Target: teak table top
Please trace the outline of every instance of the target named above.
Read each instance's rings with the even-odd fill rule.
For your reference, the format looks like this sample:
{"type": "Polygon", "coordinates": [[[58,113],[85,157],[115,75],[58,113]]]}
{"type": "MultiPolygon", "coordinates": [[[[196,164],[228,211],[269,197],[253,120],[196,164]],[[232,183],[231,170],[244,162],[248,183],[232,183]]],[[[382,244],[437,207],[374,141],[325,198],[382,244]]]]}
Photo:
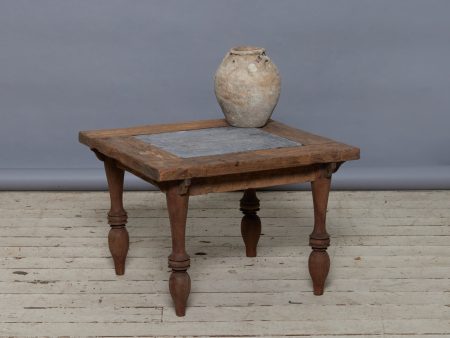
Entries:
{"type": "Polygon", "coordinates": [[[226,187],[205,190],[190,191],[195,194],[216,191],[234,190],[233,180],[248,182],[250,177],[261,176],[273,177],[273,171],[285,178],[261,182],[254,184],[248,183],[253,187],[258,187],[297,182],[292,174],[297,169],[320,164],[335,164],[333,171],[344,161],[359,159],[359,149],[336,141],[300,130],[272,120],[264,128],[230,128],[225,119],[216,119],[172,124],[148,125],[118,129],[83,131],[79,133],[79,140],[97,153],[113,159],[134,174],[160,187],[167,181],[187,180],[206,184],[208,179],[224,176],[229,183],[226,187]],[[191,131],[183,133],[179,131],[191,131]]]}

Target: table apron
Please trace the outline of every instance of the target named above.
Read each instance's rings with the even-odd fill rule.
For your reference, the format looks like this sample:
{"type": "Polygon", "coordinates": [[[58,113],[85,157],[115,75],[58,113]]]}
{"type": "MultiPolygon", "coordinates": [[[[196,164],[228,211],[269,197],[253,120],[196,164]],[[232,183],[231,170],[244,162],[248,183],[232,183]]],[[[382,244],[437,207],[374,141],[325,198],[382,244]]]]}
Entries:
{"type": "Polygon", "coordinates": [[[261,188],[287,184],[311,182],[321,177],[330,177],[332,173],[336,172],[343,162],[314,164],[313,165],[252,172],[208,177],[196,177],[184,180],[166,181],[156,181],[116,161],[118,167],[135,175],[157,187],[164,192],[172,185],[179,185],[180,194],[199,195],[217,192],[226,192],[249,189],[250,188],[261,188]]]}
{"type": "Polygon", "coordinates": [[[318,178],[330,175],[335,167],[334,163],[330,164],[316,164],[308,166],[297,167],[246,173],[225,175],[221,176],[198,178],[192,178],[189,187],[189,195],[198,195],[216,192],[223,192],[241,190],[252,188],[260,188],[280,185],[315,181],[318,178]]]}

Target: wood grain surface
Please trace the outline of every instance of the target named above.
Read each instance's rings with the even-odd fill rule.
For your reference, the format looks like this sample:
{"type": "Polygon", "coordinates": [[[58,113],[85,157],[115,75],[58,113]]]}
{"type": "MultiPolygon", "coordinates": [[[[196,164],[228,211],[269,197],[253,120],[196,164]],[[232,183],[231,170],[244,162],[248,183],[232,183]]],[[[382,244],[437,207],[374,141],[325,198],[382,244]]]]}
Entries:
{"type": "Polygon", "coordinates": [[[328,250],[332,264],[323,297],[314,296],[308,270],[309,236],[313,223],[313,204],[310,192],[258,192],[261,208],[262,231],[258,245],[258,258],[245,257],[245,247],[239,230],[242,214],[238,208],[242,193],[215,194],[191,197],[186,232],[186,247],[191,256],[190,274],[193,282],[187,314],[182,318],[176,317],[167,285],[170,272],[166,259],[171,250],[170,227],[164,194],[152,192],[124,192],[124,200],[128,214],[130,241],[126,275],[116,276],[107,241],[108,227],[105,223],[105,215],[111,206],[107,192],[0,192],[0,211],[2,215],[0,245],[0,334],[4,336],[108,336],[175,336],[182,332],[190,336],[265,336],[362,337],[431,338],[450,336],[450,226],[449,191],[428,191],[330,192],[327,221],[332,244],[328,250]]]}
{"type": "Polygon", "coordinates": [[[293,128],[275,121],[271,121],[261,130],[301,143],[302,146],[295,147],[246,151],[216,155],[182,158],[132,137],[136,135],[159,133],[174,131],[204,129],[228,126],[224,120],[208,120],[164,125],[144,126],[120,129],[80,132],[79,137],[80,142],[117,161],[140,177],[142,177],[151,182],[159,182],[188,179],[197,177],[215,177],[223,175],[235,174],[304,166],[321,163],[334,163],[359,159],[359,149],[351,146],[293,128]]]}

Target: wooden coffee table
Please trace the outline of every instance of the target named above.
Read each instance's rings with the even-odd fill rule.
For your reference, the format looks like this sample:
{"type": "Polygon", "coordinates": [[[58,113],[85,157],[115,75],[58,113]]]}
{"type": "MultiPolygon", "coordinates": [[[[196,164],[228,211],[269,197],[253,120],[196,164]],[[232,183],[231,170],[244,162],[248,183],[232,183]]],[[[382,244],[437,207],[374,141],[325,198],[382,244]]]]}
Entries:
{"type": "Polygon", "coordinates": [[[108,183],[111,202],[108,221],[111,227],[108,238],[109,246],[114,261],[116,274],[124,274],[126,257],[129,245],[129,237],[126,229],[127,215],[122,202],[124,174],[125,170],[156,186],[166,194],[167,205],[171,228],[172,242],[172,252],[168,258],[168,263],[172,271],[169,281],[169,288],[178,317],[185,315],[186,304],[190,291],[190,278],[187,272],[191,260],[185,249],[185,231],[189,196],[218,192],[245,190],[239,206],[244,215],[241,224],[241,231],[248,257],[254,257],[261,231],[261,223],[257,213],[260,204],[254,189],[290,183],[311,182],[314,208],[314,227],[309,240],[312,251],[309,258],[309,270],[313,283],[314,294],[321,296],[330,265],[330,260],[327,251],[330,241],[326,228],[326,213],[332,175],[344,161],[359,159],[359,149],[351,146],[293,128],[272,120],[264,128],[235,128],[228,125],[224,119],[160,125],[147,125],[129,128],[80,132],[79,141],[90,147],[104,164],[108,183]]]}

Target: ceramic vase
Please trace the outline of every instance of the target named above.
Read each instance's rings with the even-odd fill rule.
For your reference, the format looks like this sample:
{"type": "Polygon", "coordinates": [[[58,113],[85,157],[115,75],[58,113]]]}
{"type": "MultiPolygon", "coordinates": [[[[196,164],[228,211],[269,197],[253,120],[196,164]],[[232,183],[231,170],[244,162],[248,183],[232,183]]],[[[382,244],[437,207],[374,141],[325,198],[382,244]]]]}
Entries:
{"type": "Polygon", "coordinates": [[[281,79],[277,67],[266,54],[265,49],[251,46],[240,46],[233,48],[226,54],[215,75],[215,93],[217,100],[228,123],[233,126],[238,127],[263,127],[269,120],[278,101],[280,93],[281,79]]]}

